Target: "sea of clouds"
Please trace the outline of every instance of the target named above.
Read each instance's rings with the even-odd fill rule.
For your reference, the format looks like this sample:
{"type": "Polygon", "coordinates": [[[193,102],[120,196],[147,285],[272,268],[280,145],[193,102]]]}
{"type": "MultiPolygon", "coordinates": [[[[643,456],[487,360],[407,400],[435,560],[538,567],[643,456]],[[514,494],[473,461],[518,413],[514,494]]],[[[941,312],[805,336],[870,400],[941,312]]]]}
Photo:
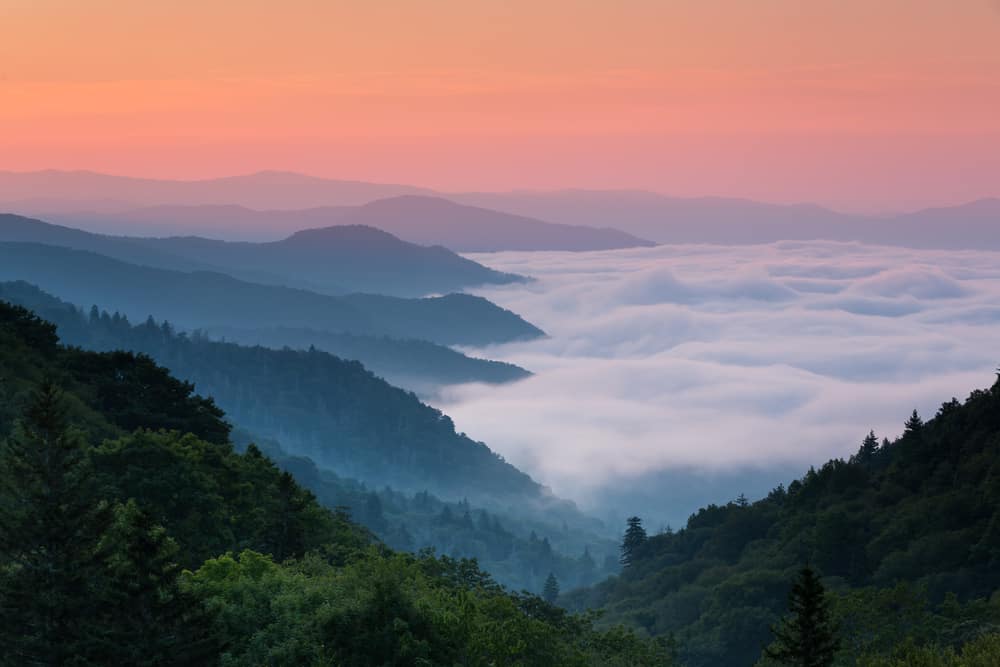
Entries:
{"type": "Polygon", "coordinates": [[[674,246],[590,253],[516,252],[473,255],[474,259],[497,269],[533,276],[534,283],[478,290],[482,295],[518,313],[549,333],[543,340],[470,350],[477,354],[516,363],[536,373],[530,379],[504,386],[464,385],[447,390],[437,403],[465,430],[563,496],[593,507],[633,485],[643,489],[646,502],[684,505],[664,509],[663,517],[680,517],[706,501],[726,502],[742,489],[716,499],[727,479],[775,478],[854,453],[868,430],[894,438],[912,409],[930,418],[941,403],[992,383],[1000,358],[1000,252],[932,251],[832,242],[782,242],[757,246],[674,246]],[[660,487],[693,476],[724,481],[679,499],[660,487]]]}

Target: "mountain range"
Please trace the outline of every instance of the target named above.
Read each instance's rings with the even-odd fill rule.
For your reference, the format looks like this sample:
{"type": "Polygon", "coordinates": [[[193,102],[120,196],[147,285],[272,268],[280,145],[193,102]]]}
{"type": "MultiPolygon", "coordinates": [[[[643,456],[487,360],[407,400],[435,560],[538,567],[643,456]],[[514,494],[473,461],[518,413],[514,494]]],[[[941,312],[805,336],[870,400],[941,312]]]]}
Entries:
{"type": "Polygon", "coordinates": [[[425,247],[403,241],[390,234],[372,227],[350,225],[300,231],[280,241],[257,243],[216,241],[198,237],[146,238],[103,235],[14,215],[0,214],[0,242],[32,242],[90,251],[127,262],[158,268],[187,271],[218,271],[251,281],[312,289],[329,294],[364,292],[404,296],[419,296],[459,291],[467,287],[485,284],[504,284],[525,280],[521,277],[495,271],[440,247],[425,247]]]}
{"type": "Polygon", "coordinates": [[[21,213],[43,214],[50,219],[101,231],[145,236],[196,230],[226,238],[276,239],[271,228],[287,234],[307,228],[341,224],[371,224],[412,242],[439,244],[456,251],[493,250],[591,250],[641,246],[656,243],[746,244],[821,239],[947,249],[1000,248],[1000,199],[985,199],[952,206],[884,216],[850,215],[812,204],[776,204],[722,197],[683,198],[636,190],[580,190],[443,193],[409,186],[356,183],[275,171],[202,181],[164,181],[128,178],[83,172],[0,172],[0,208],[21,213]]]}
{"type": "Polygon", "coordinates": [[[177,271],[133,264],[88,251],[35,243],[0,242],[0,280],[24,280],[77,304],[102,304],[139,322],[153,312],[184,329],[220,327],[253,328],[284,326],[292,328],[311,328],[329,332],[422,339],[446,345],[480,345],[538,337],[544,333],[510,311],[505,310],[482,298],[465,294],[451,294],[434,298],[410,299],[372,294],[326,295],[295,288],[249,282],[214,271],[177,271]]]}

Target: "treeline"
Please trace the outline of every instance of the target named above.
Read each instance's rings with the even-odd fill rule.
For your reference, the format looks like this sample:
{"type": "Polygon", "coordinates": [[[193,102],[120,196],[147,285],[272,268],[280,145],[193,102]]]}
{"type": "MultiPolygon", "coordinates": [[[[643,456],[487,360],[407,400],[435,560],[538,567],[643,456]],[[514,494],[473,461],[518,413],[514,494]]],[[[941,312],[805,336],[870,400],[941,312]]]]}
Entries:
{"type": "Polygon", "coordinates": [[[591,589],[563,596],[560,601],[572,608],[605,607],[608,622],[622,621],[655,636],[674,636],[680,644],[682,662],[691,665],[752,665],[771,636],[768,629],[784,609],[784,600],[795,570],[807,563],[818,569],[835,599],[834,610],[845,639],[837,661],[843,664],[890,654],[900,646],[927,647],[928,651],[946,651],[1000,625],[1000,379],[990,389],[974,391],[964,403],[951,399],[926,423],[915,413],[907,420],[902,436],[891,441],[869,434],[850,460],[835,459],[753,504],[743,499],[697,511],[680,532],[649,537],[630,553],[630,564],[621,575],[591,589]]]}
{"type": "Polygon", "coordinates": [[[395,554],[341,514],[324,509],[311,494],[254,447],[241,454],[232,449],[222,411],[147,358],[126,353],[94,353],[60,346],[53,326],[24,309],[0,302],[0,625],[4,664],[89,665],[191,665],[195,664],[348,665],[664,665],[672,661],[667,643],[645,640],[622,628],[597,631],[591,617],[570,615],[535,596],[506,593],[471,560],[395,554]]]}

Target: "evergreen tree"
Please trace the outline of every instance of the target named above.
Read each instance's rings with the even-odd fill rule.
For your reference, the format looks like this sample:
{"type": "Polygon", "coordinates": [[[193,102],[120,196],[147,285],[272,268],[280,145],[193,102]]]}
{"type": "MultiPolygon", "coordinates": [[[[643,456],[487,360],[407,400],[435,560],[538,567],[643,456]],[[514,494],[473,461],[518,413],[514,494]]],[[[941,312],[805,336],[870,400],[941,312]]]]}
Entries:
{"type": "Polygon", "coordinates": [[[868,464],[873,460],[878,451],[879,445],[878,440],[872,429],[864,439],[854,460],[862,464],[868,464]]]}
{"type": "Polygon", "coordinates": [[[555,604],[558,598],[560,591],[558,581],[554,574],[550,572],[545,582],[542,596],[544,600],[550,604],[555,604]]]}
{"type": "Polygon", "coordinates": [[[199,664],[211,655],[214,647],[207,634],[210,622],[199,601],[181,591],[177,581],[181,570],[176,562],[178,547],[162,527],[155,524],[149,515],[141,511],[133,499],[114,508],[114,519],[99,544],[103,568],[97,580],[102,631],[94,636],[91,651],[104,664],[146,666],[199,664]]]}
{"type": "Polygon", "coordinates": [[[916,410],[914,409],[911,415],[904,425],[904,434],[914,434],[919,433],[922,428],[924,423],[916,410]]]}
{"type": "Polygon", "coordinates": [[[44,382],[34,394],[14,434],[0,453],[0,562],[6,564],[0,571],[0,639],[6,658],[14,664],[64,665],[73,660],[81,661],[82,641],[99,631],[90,621],[97,613],[89,589],[96,570],[95,544],[105,518],[91,486],[92,473],[86,457],[82,438],[67,426],[61,392],[51,382],[44,382]]]}
{"type": "Polygon", "coordinates": [[[634,516],[627,519],[627,527],[621,547],[620,563],[626,567],[630,566],[633,562],[636,554],[639,549],[646,541],[647,535],[639,517],[634,516]]]}
{"type": "Polygon", "coordinates": [[[834,625],[831,619],[824,588],[818,576],[809,566],[801,569],[789,595],[789,613],[778,626],[772,627],[775,640],[764,652],[767,657],[781,664],[799,667],[828,667],[833,664],[839,643],[834,625]]]}

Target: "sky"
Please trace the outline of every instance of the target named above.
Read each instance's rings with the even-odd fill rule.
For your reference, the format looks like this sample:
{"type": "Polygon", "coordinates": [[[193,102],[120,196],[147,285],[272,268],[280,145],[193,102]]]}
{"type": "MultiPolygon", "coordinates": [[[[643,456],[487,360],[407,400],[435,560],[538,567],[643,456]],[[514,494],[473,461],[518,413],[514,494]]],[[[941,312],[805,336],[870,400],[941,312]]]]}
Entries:
{"type": "Polygon", "coordinates": [[[1000,0],[623,0],[616,2],[585,0],[438,0],[367,2],[324,0],[180,0],[125,3],[107,0],[0,0],[0,170],[89,169],[128,175],[197,179],[277,168],[337,178],[409,183],[448,191],[564,188],[642,188],[679,196],[726,195],[782,202],[812,201],[851,211],[896,211],[1000,195],[1000,0]]]}
{"type": "MultiPolygon", "coordinates": [[[[491,267],[537,277],[534,283],[478,290],[481,295],[524,316],[549,334],[545,339],[470,351],[521,365],[536,375],[508,386],[466,385],[449,389],[437,403],[457,425],[557,492],[593,510],[609,493],[636,488],[675,526],[699,506],[761,491],[754,479],[787,483],[815,464],[854,454],[870,428],[880,437],[895,438],[913,409],[929,419],[942,403],[993,383],[997,366],[996,342],[1000,337],[1000,252],[914,250],[851,243],[787,242],[753,246],[673,246],[589,253],[506,253],[471,255],[491,267]],[[656,485],[657,473],[681,470],[690,479],[721,477],[729,485],[705,484],[702,492],[671,488],[685,482],[683,477],[656,485]],[[683,491],[682,507],[671,507],[670,497],[683,491]]],[[[639,501],[624,498],[634,510],[639,501]]]]}

